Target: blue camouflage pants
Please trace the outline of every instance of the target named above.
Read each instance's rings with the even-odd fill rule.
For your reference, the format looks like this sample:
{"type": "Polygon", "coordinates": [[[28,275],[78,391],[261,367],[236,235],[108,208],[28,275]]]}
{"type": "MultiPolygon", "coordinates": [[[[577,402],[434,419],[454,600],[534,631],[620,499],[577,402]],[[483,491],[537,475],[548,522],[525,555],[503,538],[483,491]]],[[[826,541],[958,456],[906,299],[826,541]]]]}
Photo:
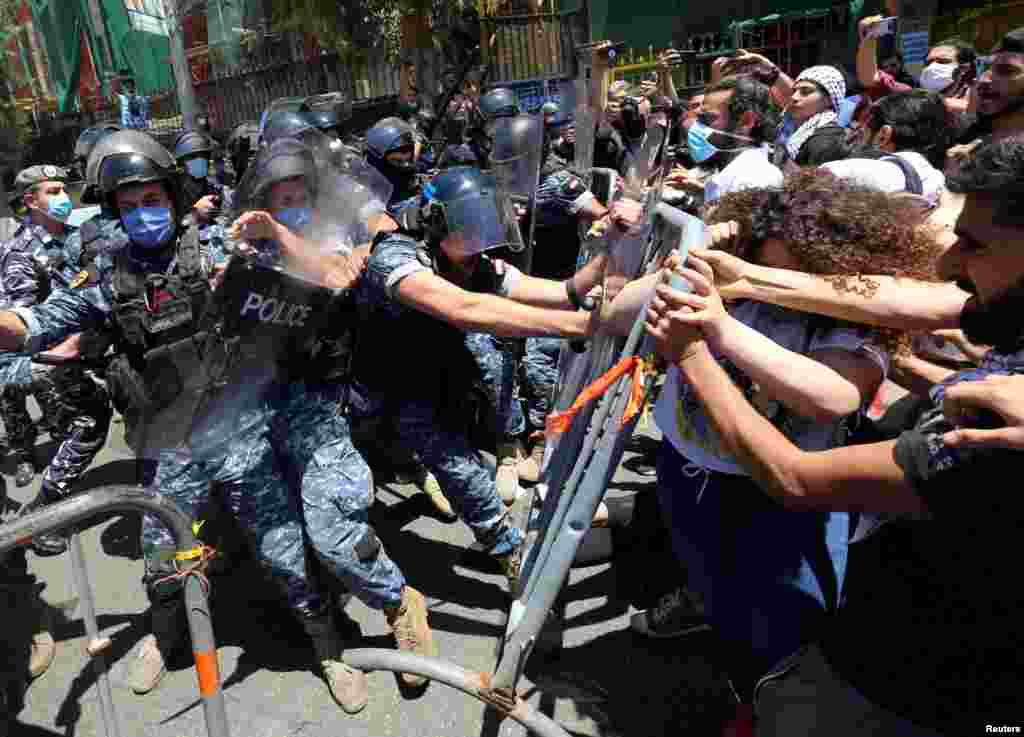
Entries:
{"type": "MultiPolygon", "coordinates": [[[[175,503],[193,520],[200,520],[210,499],[212,483],[221,488],[224,501],[237,521],[255,557],[282,591],[290,607],[303,619],[322,612],[322,602],[308,580],[301,513],[289,487],[287,476],[272,445],[269,409],[265,402],[259,402],[231,416],[233,430],[221,436],[226,438],[216,445],[206,444],[200,451],[184,446],[160,452],[154,483],[154,489],[175,503]]],[[[142,519],[142,547],[145,563],[145,583],[152,602],[166,601],[180,592],[180,581],[165,578],[174,572],[173,563],[166,554],[175,550],[172,535],[157,519],[147,515],[142,519]]]]}
{"type": "Polygon", "coordinates": [[[374,500],[374,487],[371,470],[352,443],[347,419],[339,413],[340,387],[336,385],[310,385],[296,382],[276,387],[271,400],[274,411],[272,426],[273,443],[298,482],[306,530],[315,553],[348,590],[372,608],[399,607],[405,579],[397,566],[387,555],[368,520],[368,512],[374,500]]]}
{"type": "Polygon", "coordinates": [[[453,508],[472,530],[476,539],[491,555],[502,556],[512,552],[523,540],[521,531],[508,523],[505,517],[505,508],[496,493],[493,475],[486,467],[463,433],[446,429],[441,421],[439,407],[429,401],[410,399],[403,402],[399,408],[397,421],[399,437],[404,446],[416,453],[424,465],[438,480],[453,508]]]}
{"type": "Polygon", "coordinates": [[[495,399],[494,407],[494,426],[503,433],[503,440],[512,441],[526,430],[526,421],[520,404],[514,396],[510,386],[505,386],[510,370],[504,365],[509,356],[503,351],[501,342],[495,336],[481,333],[468,333],[465,338],[465,343],[480,370],[484,384],[495,399]]]}
{"type": "Polygon", "coordinates": [[[558,338],[528,338],[526,344],[526,354],[523,361],[524,375],[524,393],[526,394],[530,425],[536,429],[544,429],[545,419],[551,411],[558,379],[558,359],[560,350],[565,341],[558,338]]]}

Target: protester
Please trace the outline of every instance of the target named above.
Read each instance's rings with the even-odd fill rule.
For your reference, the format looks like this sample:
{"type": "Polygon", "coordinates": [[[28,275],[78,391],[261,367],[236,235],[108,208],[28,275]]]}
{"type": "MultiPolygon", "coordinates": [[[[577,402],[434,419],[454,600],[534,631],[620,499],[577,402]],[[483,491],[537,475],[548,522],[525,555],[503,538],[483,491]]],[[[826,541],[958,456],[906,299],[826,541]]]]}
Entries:
{"type": "Polygon", "coordinates": [[[1008,478],[1019,471],[1020,457],[1012,450],[973,450],[962,442],[949,446],[943,441],[962,419],[953,400],[953,418],[943,416],[944,393],[959,384],[1022,372],[1019,301],[1024,275],[1024,256],[1015,245],[1024,236],[1019,205],[1024,174],[1024,144],[1010,138],[980,150],[949,185],[967,196],[957,227],[958,244],[943,254],[938,267],[943,278],[960,280],[973,294],[960,319],[968,338],[995,346],[980,368],[956,374],[933,394],[934,407],[896,440],[821,451],[799,449],[755,409],[713,357],[714,334],[707,329],[715,304],[711,270],[695,258],[687,275],[697,292],[694,297],[662,286],[648,314],[648,327],[662,352],[701,400],[721,441],[756,480],[759,491],[781,508],[797,511],[856,511],[928,517],[926,522],[894,526],[877,534],[888,536],[887,552],[871,563],[870,589],[846,598],[839,617],[822,630],[822,638],[781,663],[776,676],[755,693],[760,735],[968,734],[984,724],[1014,724],[1019,710],[1019,687],[1024,670],[1020,647],[1020,611],[1024,602],[1019,587],[1006,585],[1018,577],[1017,556],[1009,546],[1024,515],[1019,500],[998,485],[978,485],[977,478],[1008,478]]]}
{"type": "Polygon", "coordinates": [[[816,137],[829,135],[829,131],[838,136],[836,129],[842,130],[838,123],[838,115],[846,95],[845,79],[838,69],[828,66],[815,66],[801,72],[794,83],[792,97],[781,124],[774,163],[782,169],[790,162],[798,166],[805,165],[805,159],[801,157],[802,147],[816,137]]]}

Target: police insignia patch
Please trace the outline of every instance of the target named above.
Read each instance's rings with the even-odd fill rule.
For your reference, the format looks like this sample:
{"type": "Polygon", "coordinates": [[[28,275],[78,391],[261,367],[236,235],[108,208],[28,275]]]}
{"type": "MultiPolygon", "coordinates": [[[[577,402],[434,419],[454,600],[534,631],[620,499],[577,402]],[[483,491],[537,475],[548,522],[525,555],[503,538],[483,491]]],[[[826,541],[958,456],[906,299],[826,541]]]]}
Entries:
{"type": "Polygon", "coordinates": [[[69,285],[71,289],[77,289],[88,283],[90,279],[90,272],[87,270],[82,270],[72,279],[69,285]]]}

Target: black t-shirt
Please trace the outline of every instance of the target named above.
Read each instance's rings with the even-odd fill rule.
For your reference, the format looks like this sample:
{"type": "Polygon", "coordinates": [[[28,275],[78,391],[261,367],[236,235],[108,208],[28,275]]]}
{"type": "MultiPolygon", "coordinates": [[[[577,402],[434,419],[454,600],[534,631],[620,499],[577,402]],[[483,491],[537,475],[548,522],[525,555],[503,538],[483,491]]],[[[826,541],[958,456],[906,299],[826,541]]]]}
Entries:
{"type": "Polygon", "coordinates": [[[824,648],[835,669],[871,701],[913,721],[953,735],[984,734],[985,724],[1019,724],[1024,706],[1024,592],[1020,541],[1024,510],[1024,488],[1017,479],[1024,468],[1024,453],[1008,451],[949,453],[939,438],[948,427],[938,407],[924,415],[913,430],[900,436],[895,455],[928,507],[930,521],[890,523],[873,537],[852,547],[844,604],[824,648]]]}

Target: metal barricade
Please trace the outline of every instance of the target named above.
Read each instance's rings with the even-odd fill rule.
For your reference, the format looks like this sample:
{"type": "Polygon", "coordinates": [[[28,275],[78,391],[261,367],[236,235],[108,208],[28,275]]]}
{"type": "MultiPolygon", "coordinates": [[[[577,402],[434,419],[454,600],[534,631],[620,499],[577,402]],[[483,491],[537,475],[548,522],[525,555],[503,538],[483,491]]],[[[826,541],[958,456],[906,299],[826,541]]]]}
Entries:
{"type": "MultiPolygon", "coordinates": [[[[178,552],[185,553],[198,546],[189,518],[171,502],[158,494],[129,485],[112,485],[80,493],[0,526],[0,556],[16,547],[28,545],[33,536],[75,526],[101,515],[119,512],[141,512],[154,515],[172,532],[178,552]]],[[[184,584],[184,595],[199,688],[209,737],[230,737],[209,605],[202,582],[195,575],[187,575],[184,584]]],[[[72,536],[70,550],[74,578],[82,605],[87,637],[86,652],[92,659],[97,672],[100,703],[108,737],[116,737],[120,735],[103,657],[108,641],[100,638],[91,588],[89,584],[81,542],[76,531],[72,536]]]]}

